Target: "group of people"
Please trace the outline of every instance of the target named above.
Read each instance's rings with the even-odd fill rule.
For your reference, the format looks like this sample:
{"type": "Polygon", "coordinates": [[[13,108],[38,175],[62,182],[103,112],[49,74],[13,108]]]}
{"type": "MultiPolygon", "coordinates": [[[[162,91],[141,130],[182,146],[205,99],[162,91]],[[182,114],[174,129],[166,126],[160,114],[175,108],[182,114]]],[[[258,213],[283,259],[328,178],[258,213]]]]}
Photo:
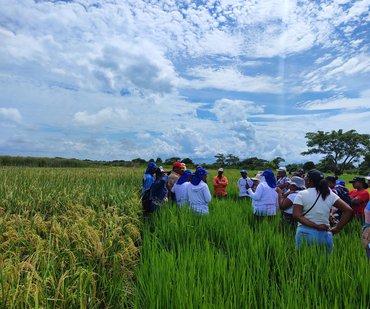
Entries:
{"type": "MultiPolygon", "coordinates": [[[[305,174],[303,170],[297,170],[290,179],[285,167],[279,167],[276,178],[272,169],[257,173],[255,177],[249,178],[246,170],[241,170],[238,182],[239,194],[240,199],[252,199],[253,212],[256,219],[271,218],[277,215],[281,209],[282,225],[296,228],[296,247],[300,248],[304,242],[309,245],[318,244],[326,248],[329,253],[333,247],[333,235],[339,232],[344,226],[353,217],[363,223],[362,242],[370,259],[370,207],[368,187],[370,183],[370,177],[356,177],[349,182],[353,184],[353,190],[349,191],[345,186],[345,182],[334,176],[324,177],[323,173],[314,169],[305,174]]],[[[198,166],[193,174],[182,162],[175,162],[169,175],[161,168],[150,162],[143,177],[142,199],[144,212],[149,213],[156,211],[168,200],[176,202],[179,207],[187,206],[200,214],[207,214],[209,210],[208,205],[211,200],[211,194],[207,182],[208,173],[205,168],[198,166]]],[[[222,198],[227,196],[228,179],[224,174],[223,168],[219,168],[218,173],[212,180],[215,198],[222,198]]]]}

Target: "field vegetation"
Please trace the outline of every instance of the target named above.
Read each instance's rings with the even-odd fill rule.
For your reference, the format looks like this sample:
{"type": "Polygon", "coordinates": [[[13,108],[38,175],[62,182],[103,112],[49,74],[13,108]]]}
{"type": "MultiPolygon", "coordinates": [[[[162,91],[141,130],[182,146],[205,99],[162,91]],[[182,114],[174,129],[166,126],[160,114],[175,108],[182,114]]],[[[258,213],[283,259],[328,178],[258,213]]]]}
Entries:
{"type": "MultiPolygon", "coordinates": [[[[282,229],[278,217],[271,221],[256,222],[253,217],[250,201],[238,200],[236,182],[239,176],[238,170],[226,170],[225,175],[229,178],[228,199],[211,201],[209,216],[198,216],[186,209],[179,210],[176,206],[168,204],[152,217],[143,219],[141,215],[140,196],[142,169],[118,168],[34,168],[2,167],[0,174],[0,308],[236,308],[272,307],[283,308],[313,307],[320,308],[370,308],[370,267],[359,241],[361,225],[354,221],[335,237],[334,253],[329,258],[314,249],[297,253],[294,248],[294,230],[282,229]]],[[[353,175],[346,175],[346,181],[353,175]]]]}
{"type": "Polygon", "coordinates": [[[0,308],[119,308],[123,306],[129,306],[132,299],[134,270],[138,260],[138,247],[141,241],[140,204],[137,191],[140,186],[140,178],[136,170],[104,168],[96,169],[64,169],[0,168],[0,308]]]}

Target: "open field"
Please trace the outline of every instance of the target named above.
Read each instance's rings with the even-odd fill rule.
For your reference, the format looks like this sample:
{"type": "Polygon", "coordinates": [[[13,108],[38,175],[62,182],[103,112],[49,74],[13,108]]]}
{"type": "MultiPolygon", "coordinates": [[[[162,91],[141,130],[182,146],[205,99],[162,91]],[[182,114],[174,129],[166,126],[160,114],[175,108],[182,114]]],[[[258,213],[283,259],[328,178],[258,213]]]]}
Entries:
{"type": "MultiPolygon", "coordinates": [[[[370,308],[370,267],[359,241],[360,225],[354,221],[335,237],[335,250],[329,258],[312,250],[298,253],[294,251],[294,231],[281,229],[278,217],[270,222],[254,222],[250,203],[236,199],[238,171],[226,170],[225,174],[231,182],[228,199],[212,201],[209,216],[196,216],[187,210],[179,211],[176,207],[169,205],[151,219],[143,221],[141,217],[139,194],[143,169],[107,168],[65,169],[11,168],[0,168],[0,308],[120,308],[125,307],[148,308],[227,308],[268,307],[295,308],[299,307],[370,308]]],[[[351,176],[344,177],[347,182],[351,176]]]]}

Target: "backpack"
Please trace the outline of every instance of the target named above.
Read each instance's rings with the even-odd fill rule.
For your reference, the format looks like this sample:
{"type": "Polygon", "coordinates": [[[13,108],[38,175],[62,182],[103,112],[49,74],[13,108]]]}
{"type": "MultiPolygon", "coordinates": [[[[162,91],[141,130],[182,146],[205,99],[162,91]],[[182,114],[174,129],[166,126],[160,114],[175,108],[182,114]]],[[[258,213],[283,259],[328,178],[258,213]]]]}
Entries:
{"type": "Polygon", "coordinates": [[[343,188],[338,186],[338,187],[335,188],[337,192],[337,195],[345,202],[351,207],[352,207],[352,203],[351,199],[347,190],[343,189],[343,188]]]}

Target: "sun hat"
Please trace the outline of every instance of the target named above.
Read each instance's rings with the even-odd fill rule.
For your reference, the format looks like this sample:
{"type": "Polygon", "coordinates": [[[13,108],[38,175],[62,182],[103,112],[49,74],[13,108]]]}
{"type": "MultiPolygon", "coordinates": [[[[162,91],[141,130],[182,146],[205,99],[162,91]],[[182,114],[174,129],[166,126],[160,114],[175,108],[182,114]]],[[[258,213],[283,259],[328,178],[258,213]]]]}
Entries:
{"type": "Polygon", "coordinates": [[[223,168],[219,168],[218,171],[219,172],[223,172],[224,171],[223,168]]]}
{"type": "Polygon", "coordinates": [[[256,176],[250,179],[256,181],[260,181],[261,179],[261,174],[256,174],[256,176]]]}
{"type": "Polygon", "coordinates": [[[293,176],[288,182],[289,184],[294,185],[298,188],[301,189],[305,189],[305,182],[303,178],[297,176],[293,176]]]}
{"type": "Polygon", "coordinates": [[[286,167],[280,167],[276,170],[279,172],[287,172],[287,171],[286,167]]]}

